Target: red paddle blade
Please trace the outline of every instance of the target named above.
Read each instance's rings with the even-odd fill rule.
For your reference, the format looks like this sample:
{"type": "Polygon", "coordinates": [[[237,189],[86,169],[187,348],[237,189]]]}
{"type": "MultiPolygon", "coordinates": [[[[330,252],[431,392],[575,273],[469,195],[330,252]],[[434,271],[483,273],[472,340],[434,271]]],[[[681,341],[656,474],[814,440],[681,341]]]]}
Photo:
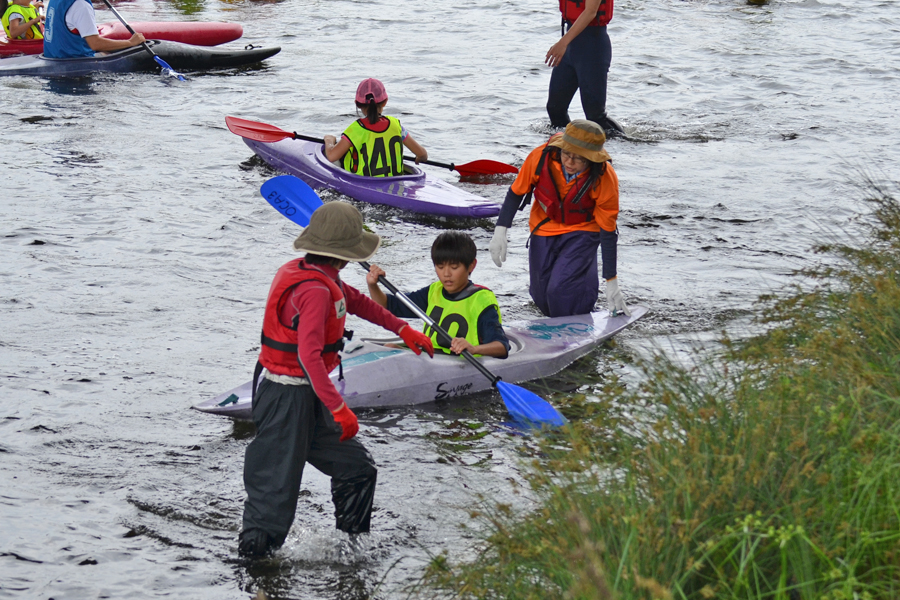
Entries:
{"type": "Polygon", "coordinates": [[[518,169],[508,164],[492,160],[478,160],[460,165],[454,165],[460,176],[465,177],[506,174],[514,174],[518,173],[518,169]]]}
{"type": "Polygon", "coordinates": [[[226,116],[225,120],[228,128],[231,132],[242,137],[257,141],[269,143],[288,138],[293,138],[294,134],[268,124],[234,117],[230,116],[226,116]]]}

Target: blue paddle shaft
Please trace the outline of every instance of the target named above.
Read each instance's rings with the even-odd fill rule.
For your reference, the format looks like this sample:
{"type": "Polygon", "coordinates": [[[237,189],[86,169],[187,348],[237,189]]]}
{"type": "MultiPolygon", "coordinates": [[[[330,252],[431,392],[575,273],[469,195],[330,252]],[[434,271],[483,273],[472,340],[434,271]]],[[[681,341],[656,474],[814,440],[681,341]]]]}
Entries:
{"type": "MultiPolygon", "coordinates": [[[[177,72],[152,50],[145,40],[141,45],[154,59],[163,69],[172,72],[180,81],[186,81],[183,75],[177,72]]],[[[133,36],[136,32],[125,20],[110,3],[109,0],[102,0],[106,5],[133,36]]]]}
{"type": "MultiPolygon", "coordinates": [[[[556,426],[562,426],[566,424],[566,419],[550,403],[524,388],[504,382],[497,376],[492,373],[467,350],[462,352],[462,356],[480,372],[491,381],[492,386],[496,387],[500,393],[508,410],[514,419],[530,426],[538,426],[545,424],[556,426]]],[[[386,287],[408,308],[437,332],[441,336],[448,340],[452,339],[447,331],[442,328],[419,307],[410,300],[383,276],[379,276],[379,282],[386,287]]],[[[359,265],[369,272],[370,266],[366,261],[361,261],[359,265]]]]}

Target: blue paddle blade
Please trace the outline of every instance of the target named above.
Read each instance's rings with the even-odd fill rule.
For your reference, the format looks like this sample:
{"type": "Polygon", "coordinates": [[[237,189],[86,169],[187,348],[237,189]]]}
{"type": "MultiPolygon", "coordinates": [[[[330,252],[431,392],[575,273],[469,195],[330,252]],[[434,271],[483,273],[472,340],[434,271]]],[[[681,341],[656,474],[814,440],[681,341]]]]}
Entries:
{"type": "Polygon", "coordinates": [[[562,426],[568,421],[549,403],[535,394],[523,388],[501,381],[495,383],[511,416],[518,422],[532,426],[540,427],[545,424],[555,426],[562,426]]]}
{"type": "Polygon", "coordinates": [[[161,58],[157,55],[154,54],[153,58],[161,67],[165,73],[178,78],[181,81],[186,81],[185,77],[176,71],[170,66],[161,58]]]}
{"type": "Polygon", "coordinates": [[[284,175],[275,177],[267,181],[261,186],[260,193],[272,206],[288,219],[302,227],[308,226],[310,218],[315,209],[324,204],[316,193],[303,181],[293,175],[284,175]]]}

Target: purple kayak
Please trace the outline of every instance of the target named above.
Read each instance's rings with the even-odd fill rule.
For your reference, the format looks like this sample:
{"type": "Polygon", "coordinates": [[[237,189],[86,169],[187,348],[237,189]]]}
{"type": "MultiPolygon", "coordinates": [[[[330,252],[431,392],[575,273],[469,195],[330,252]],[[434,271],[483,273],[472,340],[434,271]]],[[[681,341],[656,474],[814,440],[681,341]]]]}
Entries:
{"type": "MultiPolygon", "coordinates": [[[[408,350],[389,347],[384,344],[400,340],[363,340],[357,343],[349,343],[341,353],[344,379],[339,381],[337,369],[330,377],[350,408],[414,405],[486,391],[491,388],[489,380],[461,357],[437,353],[432,360],[426,354],[416,355],[408,350]]],[[[630,306],[631,316],[610,317],[607,311],[567,317],[545,318],[519,322],[504,327],[511,344],[510,356],[505,359],[479,357],[485,367],[508,383],[515,383],[543,378],[558,372],[605,341],[643,317],[648,311],[644,306],[630,306]]],[[[251,419],[251,381],[192,407],[202,412],[244,419],[251,419]]]]}
{"type": "Polygon", "coordinates": [[[268,143],[242,138],[249,147],[268,164],[281,171],[299,177],[315,190],[332,189],[356,200],[376,204],[382,204],[416,212],[449,217],[484,218],[499,215],[500,204],[462,190],[442,180],[432,177],[414,165],[404,164],[408,174],[395,177],[366,177],[351,173],[329,162],[323,152],[323,145],[315,142],[289,139],[268,143]]]}

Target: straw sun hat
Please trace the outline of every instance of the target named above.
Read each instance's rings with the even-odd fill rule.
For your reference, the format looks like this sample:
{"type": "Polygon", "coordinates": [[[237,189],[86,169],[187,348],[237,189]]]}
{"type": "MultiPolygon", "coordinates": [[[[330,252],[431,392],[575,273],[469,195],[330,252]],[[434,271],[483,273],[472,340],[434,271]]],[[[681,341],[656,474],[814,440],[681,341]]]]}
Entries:
{"type": "Polygon", "coordinates": [[[562,150],[578,155],[592,162],[599,163],[611,160],[610,156],[603,148],[606,138],[605,132],[597,123],[588,120],[578,119],[570,122],[566,127],[564,133],[553,138],[548,145],[558,147],[562,150]]]}
{"type": "Polygon", "coordinates": [[[353,262],[365,261],[372,257],[379,247],[381,242],[380,236],[365,231],[363,227],[363,219],[359,211],[352,205],[339,201],[332,201],[317,208],[312,214],[309,224],[293,243],[293,249],[353,262]]]}

